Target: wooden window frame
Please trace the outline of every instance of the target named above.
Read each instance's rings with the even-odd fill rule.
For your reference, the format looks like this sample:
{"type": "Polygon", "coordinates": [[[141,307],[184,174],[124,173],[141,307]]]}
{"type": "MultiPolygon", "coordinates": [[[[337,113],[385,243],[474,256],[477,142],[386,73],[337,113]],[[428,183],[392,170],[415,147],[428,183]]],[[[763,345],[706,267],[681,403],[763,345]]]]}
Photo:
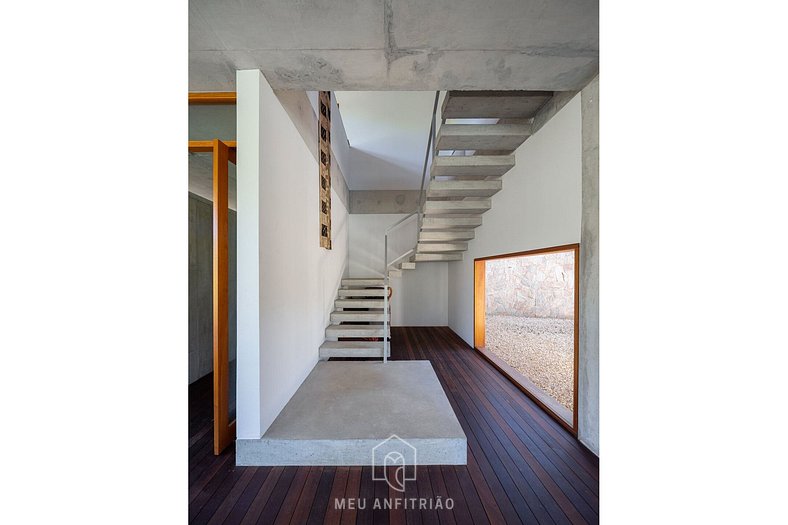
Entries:
{"type": "Polygon", "coordinates": [[[577,437],[578,422],[579,332],[579,258],[580,244],[571,244],[477,258],[474,261],[474,347],[477,352],[561,425],[577,437]],[[574,299],[573,340],[574,345],[573,390],[573,401],[572,420],[571,424],[562,418],[551,406],[553,400],[539,389],[526,377],[500,358],[485,348],[486,281],[486,261],[493,260],[546,254],[559,252],[573,252],[574,258],[574,299]]]}

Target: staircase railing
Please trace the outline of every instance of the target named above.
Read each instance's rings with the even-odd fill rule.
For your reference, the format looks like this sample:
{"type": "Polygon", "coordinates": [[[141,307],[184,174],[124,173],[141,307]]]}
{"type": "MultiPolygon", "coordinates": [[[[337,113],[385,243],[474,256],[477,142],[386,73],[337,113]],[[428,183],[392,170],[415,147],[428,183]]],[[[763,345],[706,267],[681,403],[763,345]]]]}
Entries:
{"type": "Polygon", "coordinates": [[[428,140],[423,167],[419,198],[419,205],[417,211],[410,213],[386,229],[384,236],[384,311],[383,340],[383,362],[387,363],[390,346],[388,333],[389,327],[389,297],[388,293],[390,285],[389,276],[389,266],[395,264],[412,253],[416,252],[418,241],[418,234],[423,224],[424,208],[426,201],[425,181],[429,165],[435,153],[435,143],[437,130],[436,117],[440,91],[436,91],[435,96],[428,140]],[[403,224],[410,221],[414,217],[418,217],[418,222],[416,246],[389,262],[388,257],[388,244],[389,236],[392,232],[401,228],[403,224]]]}

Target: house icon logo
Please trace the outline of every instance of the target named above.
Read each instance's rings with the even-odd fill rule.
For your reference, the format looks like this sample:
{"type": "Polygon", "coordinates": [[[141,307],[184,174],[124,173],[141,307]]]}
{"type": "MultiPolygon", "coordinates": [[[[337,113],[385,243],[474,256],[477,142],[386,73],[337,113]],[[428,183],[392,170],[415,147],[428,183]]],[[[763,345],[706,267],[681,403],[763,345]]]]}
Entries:
{"type": "Polygon", "coordinates": [[[415,447],[395,434],[393,434],[388,438],[372,448],[372,480],[385,480],[390,487],[400,492],[405,492],[405,481],[412,481],[416,479],[417,451],[415,447]],[[376,467],[384,467],[377,470],[376,467]]]}

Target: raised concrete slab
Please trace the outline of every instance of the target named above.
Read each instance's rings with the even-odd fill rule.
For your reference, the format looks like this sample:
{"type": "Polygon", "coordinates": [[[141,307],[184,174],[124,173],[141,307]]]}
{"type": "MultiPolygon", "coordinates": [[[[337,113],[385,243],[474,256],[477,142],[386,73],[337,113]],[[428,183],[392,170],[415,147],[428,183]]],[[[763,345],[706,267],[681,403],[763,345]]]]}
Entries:
{"type": "MultiPolygon", "coordinates": [[[[307,465],[371,465],[374,448],[394,434],[416,449],[416,464],[421,465],[463,465],[467,463],[467,439],[429,361],[393,361],[385,364],[378,362],[319,362],[261,439],[240,439],[236,441],[236,464],[240,466],[307,465]]],[[[399,446],[396,440],[386,442],[387,452],[399,446]]],[[[406,461],[412,455],[401,451],[406,461]]]]}

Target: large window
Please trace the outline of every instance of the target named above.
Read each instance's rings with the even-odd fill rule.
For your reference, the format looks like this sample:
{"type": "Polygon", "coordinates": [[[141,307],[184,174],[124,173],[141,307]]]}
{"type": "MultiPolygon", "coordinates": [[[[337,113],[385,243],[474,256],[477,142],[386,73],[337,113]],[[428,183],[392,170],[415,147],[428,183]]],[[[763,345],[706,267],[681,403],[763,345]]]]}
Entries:
{"type": "Polygon", "coordinates": [[[576,431],[577,305],[577,244],[527,252],[482,258],[475,261],[476,296],[475,305],[475,342],[478,350],[519,387],[568,428],[576,431]]]}

